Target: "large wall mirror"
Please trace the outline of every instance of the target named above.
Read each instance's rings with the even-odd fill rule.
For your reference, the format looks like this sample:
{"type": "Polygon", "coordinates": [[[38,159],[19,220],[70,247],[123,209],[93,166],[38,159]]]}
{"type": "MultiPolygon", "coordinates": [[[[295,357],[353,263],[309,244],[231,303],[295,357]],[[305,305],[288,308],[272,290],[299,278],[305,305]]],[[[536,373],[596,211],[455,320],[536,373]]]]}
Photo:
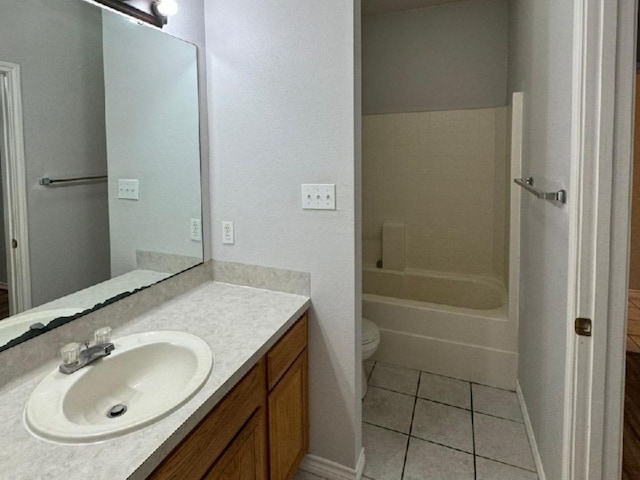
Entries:
{"type": "Polygon", "coordinates": [[[0,223],[0,299],[0,351],[83,314],[114,298],[157,282],[202,262],[198,79],[196,47],[122,15],[81,0],[0,0],[0,155],[3,216],[0,223]]]}

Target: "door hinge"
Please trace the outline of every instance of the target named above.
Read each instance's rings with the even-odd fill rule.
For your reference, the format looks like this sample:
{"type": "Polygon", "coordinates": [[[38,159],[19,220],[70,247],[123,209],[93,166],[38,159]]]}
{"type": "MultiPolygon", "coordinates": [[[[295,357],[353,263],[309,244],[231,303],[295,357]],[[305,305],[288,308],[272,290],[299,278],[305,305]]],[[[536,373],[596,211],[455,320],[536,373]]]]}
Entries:
{"type": "Polygon", "coordinates": [[[576,318],[575,323],[575,334],[582,336],[592,336],[592,320],[587,318],[576,318]]]}

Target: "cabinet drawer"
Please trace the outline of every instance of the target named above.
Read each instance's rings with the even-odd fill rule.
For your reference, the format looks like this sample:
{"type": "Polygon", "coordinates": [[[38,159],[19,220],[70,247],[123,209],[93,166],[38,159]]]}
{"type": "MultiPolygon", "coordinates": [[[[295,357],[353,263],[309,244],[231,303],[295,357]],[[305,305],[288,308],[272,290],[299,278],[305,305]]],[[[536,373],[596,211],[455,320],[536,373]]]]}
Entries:
{"type": "Polygon", "coordinates": [[[164,461],[152,474],[149,478],[155,480],[173,479],[178,480],[200,480],[220,456],[242,427],[256,410],[265,404],[266,392],[264,383],[265,373],[264,361],[260,361],[232,390],[194,430],[164,461]]]}
{"type": "Polygon", "coordinates": [[[278,381],[300,354],[307,347],[308,323],[308,317],[306,312],[276,344],[267,354],[267,367],[268,387],[270,391],[278,381]]]}

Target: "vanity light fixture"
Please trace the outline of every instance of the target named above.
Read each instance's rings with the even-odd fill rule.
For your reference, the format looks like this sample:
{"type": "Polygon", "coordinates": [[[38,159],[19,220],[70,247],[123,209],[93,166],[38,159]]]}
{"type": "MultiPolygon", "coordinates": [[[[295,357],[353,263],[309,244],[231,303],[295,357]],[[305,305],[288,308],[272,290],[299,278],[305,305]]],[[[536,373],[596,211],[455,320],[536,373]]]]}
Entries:
{"type": "Polygon", "coordinates": [[[155,15],[163,19],[164,23],[166,23],[168,17],[176,15],[178,11],[178,5],[176,0],[154,0],[152,4],[152,10],[155,15]]]}
{"type": "Polygon", "coordinates": [[[96,2],[121,12],[131,17],[136,20],[142,21],[162,29],[164,24],[166,24],[166,18],[141,10],[127,3],[129,0],[95,0],[96,2]]]}

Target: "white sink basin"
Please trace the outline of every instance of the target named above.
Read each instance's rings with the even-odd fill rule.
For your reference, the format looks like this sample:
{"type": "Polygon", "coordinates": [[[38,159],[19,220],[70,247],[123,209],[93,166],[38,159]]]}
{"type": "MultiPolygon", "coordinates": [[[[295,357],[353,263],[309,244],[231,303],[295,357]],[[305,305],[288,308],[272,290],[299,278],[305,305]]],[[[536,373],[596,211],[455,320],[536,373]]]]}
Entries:
{"type": "Polygon", "coordinates": [[[28,430],[37,436],[51,441],[65,443],[88,443],[106,440],[140,429],[167,415],[188,401],[202,386],[210,374],[214,358],[209,346],[201,338],[182,332],[163,331],[138,334],[114,339],[115,350],[110,355],[69,375],[62,374],[57,369],[46,376],[33,391],[25,407],[24,420],[28,430]],[[115,417],[108,416],[123,410],[116,405],[124,405],[127,412],[115,417]]]}

